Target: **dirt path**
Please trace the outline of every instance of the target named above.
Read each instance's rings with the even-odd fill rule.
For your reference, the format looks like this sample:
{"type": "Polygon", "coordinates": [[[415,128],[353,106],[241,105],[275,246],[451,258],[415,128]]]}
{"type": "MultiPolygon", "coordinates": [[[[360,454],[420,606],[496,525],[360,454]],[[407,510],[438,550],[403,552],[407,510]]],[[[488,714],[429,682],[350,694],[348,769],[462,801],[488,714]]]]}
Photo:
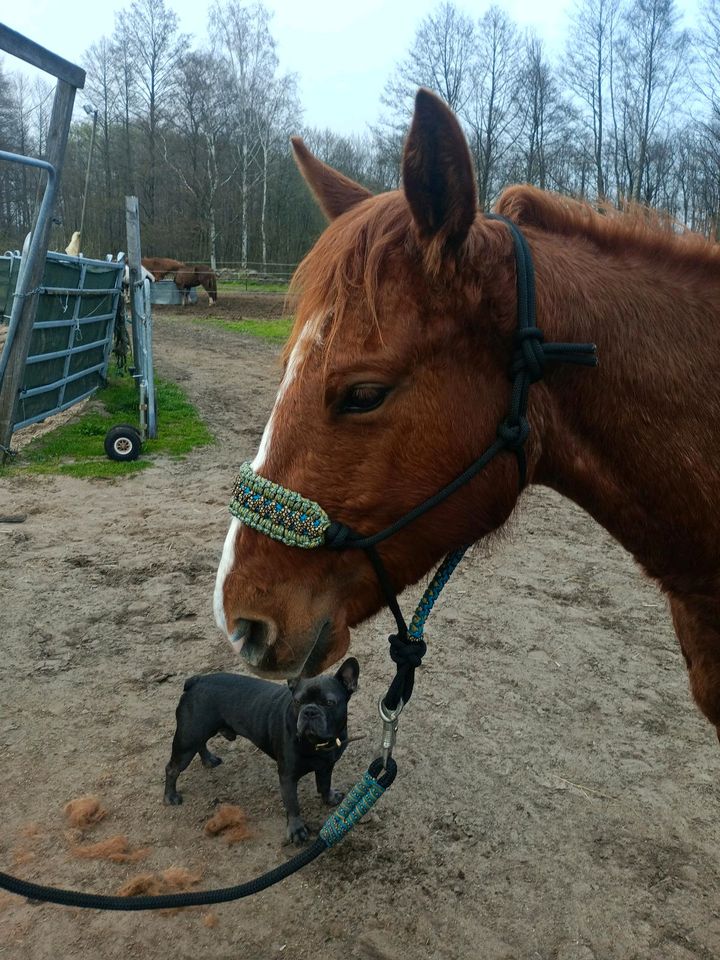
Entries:
{"type": "MultiPolygon", "coordinates": [[[[34,905],[0,895],[0,957],[12,960],[207,958],[211,960],[346,960],[573,960],[710,960],[720,955],[718,747],[714,735],[690,704],[684,670],[662,599],[621,550],[581,512],[544,490],[528,495],[508,537],[466,559],[431,620],[429,653],[399,734],[399,780],[371,818],[339,848],[298,876],[248,902],[173,915],[115,915],[34,905]]],[[[0,839],[0,868],[37,880],[109,893],[136,873],[175,865],[200,870],[205,888],[247,879],[290,855],[282,843],[284,822],[273,765],[245,743],[218,744],[226,763],[210,773],[194,762],[183,778],[185,805],[169,809],[161,804],[163,774],[183,679],[192,673],[239,667],[211,621],[211,589],[227,522],[226,503],[235,467],[256,448],[277,382],[277,350],[254,340],[159,317],[156,348],[160,372],[181,382],[211,425],[219,441],[180,462],[169,461],[119,483],[44,477],[0,480],[0,513],[28,513],[25,525],[0,527],[0,657],[0,744],[4,803],[0,839]],[[110,815],[87,836],[94,842],[118,834],[152,850],[144,863],[129,865],[73,858],[62,809],[67,800],[89,792],[100,796],[110,815]],[[231,848],[202,832],[218,801],[239,802],[248,813],[253,837],[231,848]]],[[[351,734],[376,730],[375,703],[390,673],[384,637],[391,623],[385,617],[355,632],[353,649],[361,663],[361,690],[351,703],[351,734]]],[[[336,770],[337,783],[348,786],[366,766],[371,740],[354,743],[336,770]]],[[[300,797],[310,823],[319,824],[324,813],[307,780],[300,797]]]]}

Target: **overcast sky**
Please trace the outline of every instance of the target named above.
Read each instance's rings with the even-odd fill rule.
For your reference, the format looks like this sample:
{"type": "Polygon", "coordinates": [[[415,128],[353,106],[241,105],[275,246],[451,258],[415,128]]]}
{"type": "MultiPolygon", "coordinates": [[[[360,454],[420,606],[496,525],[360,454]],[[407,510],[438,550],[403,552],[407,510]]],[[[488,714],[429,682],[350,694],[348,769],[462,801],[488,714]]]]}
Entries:
{"type": "MultiPolygon", "coordinates": [[[[382,89],[395,64],[406,54],[420,21],[439,5],[440,0],[358,0],[349,4],[338,0],[266,0],[266,5],[274,12],[272,31],[277,41],[281,71],[298,73],[300,95],[306,123],[341,133],[360,133],[379,116],[382,89]]],[[[10,10],[8,3],[0,16],[4,23],[69,60],[79,63],[85,50],[104,35],[112,34],[115,11],[129,11],[129,3],[121,5],[113,0],[18,0],[10,10]]],[[[504,0],[503,7],[520,26],[535,26],[552,51],[561,50],[573,0],[504,0]]],[[[193,35],[197,46],[205,42],[208,0],[168,0],[168,4],[179,16],[182,30],[193,35]]],[[[487,2],[457,2],[457,6],[473,18],[479,18],[491,3],[487,2]]],[[[681,8],[688,10],[688,24],[697,0],[680,0],[681,8]]],[[[17,61],[5,57],[6,69],[16,68],[17,61]]]]}

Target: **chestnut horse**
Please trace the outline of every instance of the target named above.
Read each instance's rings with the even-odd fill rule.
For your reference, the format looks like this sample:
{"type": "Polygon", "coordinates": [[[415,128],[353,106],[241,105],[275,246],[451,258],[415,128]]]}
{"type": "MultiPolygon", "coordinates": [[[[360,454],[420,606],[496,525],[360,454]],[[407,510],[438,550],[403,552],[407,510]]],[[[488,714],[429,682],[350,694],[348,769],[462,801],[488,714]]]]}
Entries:
{"type": "Polygon", "coordinates": [[[152,257],[150,258],[143,258],[141,262],[142,266],[152,273],[157,281],[165,279],[169,274],[174,274],[185,265],[180,261],[169,258],[152,257]]]}
{"type": "MultiPolygon", "coordinates": [[[[293,140],[297,163],[330,223],[297,271],[297,319],[286,350],[284,376],[253,467],[258,474],[321,504],[330,516],[366,535],[380,531],[455,478],[491,444],[509,403],[508,372],[516,320],[515,258],[508,225],[479,213],[470,153],[456,118],[436,96],[420,90],[404,153],[402,190],[375,196],[313,157],[300,140],[293,140]]],[[[673,234],[639,215],[601,215],[582,204],[528,187],[512,187],[501,196],[497,210],[520,226],[532,251],[537,281],[537,322],[548,341],[594,341],[598,349],[598,370],[555,366],[530,390],[527,482],[549,486],[579,504],[621,542],[666,593],[697,703],[711,723],[720,723],[720,250],[697,236],[673,234]]],[[[386,601],[363,551],[304,550],[275,541],[233,518],[218,571],[214,603],[217,622],[253,669],[280,677],[321,670],[344,656],[349,643],[349,628],[376,613],[386,601]]],[[[518,500],[518,460],[506,451],[456,493],[379,545],[379,553],[397,592],[425,575],[445,553],[490,534],[508,519],[518,500]]]]}
{"type": "Polygon", "coordinates": [[[183,293],[183,305],[187,305],[189,289],[198,286],[203,286],[208,293],[210,306],[217,302],[217,275],[212,269],[204,265],[189,264],[169,258],[142,258],[142,265],[153,274],[156,280],[162,280],[171,275],[176,285],[183,293]]]}
{"type": "Polygon", "coordinates": [[[208,294],[210,306],[217,302],[217,274],[209,267],[204,265],[182,264],[175,274],[175,285],[183,291],[183,303],[187,305],[189,289],[202,285],[208,294]]]}

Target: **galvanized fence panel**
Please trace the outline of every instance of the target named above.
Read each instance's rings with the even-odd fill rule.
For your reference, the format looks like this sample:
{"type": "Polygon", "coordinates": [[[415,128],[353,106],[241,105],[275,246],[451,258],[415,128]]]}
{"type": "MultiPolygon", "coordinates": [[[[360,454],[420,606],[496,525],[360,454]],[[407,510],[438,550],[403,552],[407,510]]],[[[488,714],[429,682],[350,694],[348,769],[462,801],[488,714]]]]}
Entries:
{"type": "MultiPolygon", "coordinates": [[[[112,344],[114,326],[124,267],[122,263],[92,260],[52,252],[47,255],[29,353],[15,415],[14,430],[42,420],[74,405],[94,393],[105,381],[112,344]]],[[[9,316],[17,273],[14,255],[0,258],[0,303],[6,286],[4,316],[9,316]]]]}

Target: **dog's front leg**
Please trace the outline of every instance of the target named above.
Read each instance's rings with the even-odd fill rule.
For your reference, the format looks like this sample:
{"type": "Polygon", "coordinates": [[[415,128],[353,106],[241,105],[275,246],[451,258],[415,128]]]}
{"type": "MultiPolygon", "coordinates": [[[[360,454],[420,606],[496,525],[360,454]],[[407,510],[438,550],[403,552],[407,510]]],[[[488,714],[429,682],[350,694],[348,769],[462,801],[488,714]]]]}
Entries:
{"type": "Polygon", "coordinates": [[[327,805],[334,806],[340,803],[344,797],[344,793],[331,787],[332,771],[332,767],[316,770],[316,784],[318,792],[323,800],[327,805]]]}
{"type": "Polygon", "coordinates": [[[309,839],[308,831],[300,812],[297,790],[297,780],[285,773],[280,772],[280,789],[287,816],[287,839],[297,845],[304,843],[309,839]]]}

